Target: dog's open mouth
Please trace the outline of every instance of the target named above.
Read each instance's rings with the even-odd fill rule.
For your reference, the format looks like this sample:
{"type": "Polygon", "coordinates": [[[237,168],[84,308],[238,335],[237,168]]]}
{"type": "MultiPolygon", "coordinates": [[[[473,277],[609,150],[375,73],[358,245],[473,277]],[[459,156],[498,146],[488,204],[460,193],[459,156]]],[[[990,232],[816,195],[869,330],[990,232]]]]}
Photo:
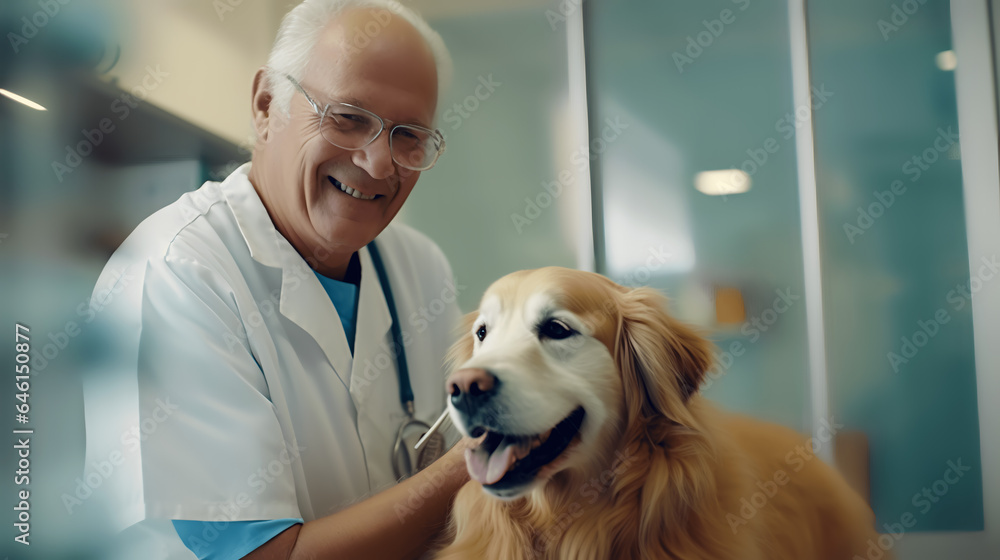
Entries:
{"type": "Polygon", "coordinates": [[[572,413],[551,429],[544,433],[533,435],[510,435],[489,431],[478,448],[466,451],[466,463],[471,477],[485,486],[495,490],[517,487],[531,482],[541,469],[556,459],[567,448],[579,431],[586,413],[582,407],[578,407],[572,413]]]}

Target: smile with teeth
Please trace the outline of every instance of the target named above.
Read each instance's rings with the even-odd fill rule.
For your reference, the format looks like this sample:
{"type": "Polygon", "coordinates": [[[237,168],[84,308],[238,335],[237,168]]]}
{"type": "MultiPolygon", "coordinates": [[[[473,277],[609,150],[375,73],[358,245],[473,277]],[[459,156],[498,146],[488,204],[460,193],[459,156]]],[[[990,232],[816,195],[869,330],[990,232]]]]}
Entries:
{"type": "Polygon", "coordinates": [[[343,192],[357,199],[364,200],[373,200],[382,196],[383,195],[364,195],[357,190],[342,183],[336,179],[328,175],[328,180],[336,187],[343,192]]]}

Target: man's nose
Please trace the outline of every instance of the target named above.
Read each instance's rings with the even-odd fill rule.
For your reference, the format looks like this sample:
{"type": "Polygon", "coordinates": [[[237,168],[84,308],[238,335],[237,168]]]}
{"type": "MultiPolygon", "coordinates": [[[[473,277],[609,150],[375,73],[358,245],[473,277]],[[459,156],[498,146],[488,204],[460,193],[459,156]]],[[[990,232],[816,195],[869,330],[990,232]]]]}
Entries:
{"type": "Polygon", "coordinates": [[[495,393],[499,383],[495,376],[486,370],[477,368],[468,368],[458,370],[451,374],[445,384],[450,394],[451,403],[461,412],[471,415],[480,407],[484,405],[495,393]]]}
{"type": "Polygon", "coordinates": [[[363,169],[374,179],[381,180],[392,176],[396,171],[395,164],[392,159],[390,145],[390,130],[386,129],[370,144],[361,149],[354,151],[352,159],[355,164],[363,169]]]}

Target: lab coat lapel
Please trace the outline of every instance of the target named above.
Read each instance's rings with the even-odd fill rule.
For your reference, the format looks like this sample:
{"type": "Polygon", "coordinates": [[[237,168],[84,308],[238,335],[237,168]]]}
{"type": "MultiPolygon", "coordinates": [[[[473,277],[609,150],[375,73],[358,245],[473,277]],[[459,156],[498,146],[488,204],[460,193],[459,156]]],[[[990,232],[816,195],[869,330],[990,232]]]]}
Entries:
{"type": "Polygon", "coordinates": [[[395,379],[396,364],[394,354],[388,350],[392,346],[387,335],[393,321],[379,281],[377,273],[367,247],[358,251],[362,270],[356,326],[354,370],[351,376],[350,389],[355,405],[359,408],[369,401],[372,394],[382,394],[376,388],[384,385],[385,377],[395,379]]]}
{"type": "Polygon", "coordinates": [[[221,189],[228,202],[240,231],[254,260],[266,266],[277,268],[283,267],[275,237],[277,232],[258,194],[247,176],[251,164],[246,163],[233,172],[222,184],[221,189]]]}
{"type": "Polygon", "coordinates": [[[279,312],[308,333],[321,348],[333,367],[345,388],[349,388],[352,360],[346,337],[334,306],[317,278],[303,258],[276,229],[257,193],[247,176],[251,164],[244,164],[226,180],[222,190],[229,201],[238,225],[254,260],[264,265],[282,269],[279,312]]]}
{"type": "Polygon", "coordinates": [[[346,388],[350,387],[350,376],[352,360],[344,331],[332,302],[312,270],[288,242],[279,236],[279,243],[282,247],[282,281],[280,303],[280,312],[310,335],[322,349],[340,379],[346,388]]]}
{"type": "MultiPolygon", "coordinates": [[[[371,491],[377,491],[396,481],[392,471],[390,453],[401,407],[399,397],[395,357],[391,350],[393,342],[389,330],[393,321],[372,260],[366,246],[359,252],[362,268],[361,288],[359,298],[354,360],[350,383],[350,393],[357,412],[357,427],[359,435],[364,444],[364,452],[371,491]]],[[[387,262],[385,266],[391,270],[391,264],[387,262]]]]}

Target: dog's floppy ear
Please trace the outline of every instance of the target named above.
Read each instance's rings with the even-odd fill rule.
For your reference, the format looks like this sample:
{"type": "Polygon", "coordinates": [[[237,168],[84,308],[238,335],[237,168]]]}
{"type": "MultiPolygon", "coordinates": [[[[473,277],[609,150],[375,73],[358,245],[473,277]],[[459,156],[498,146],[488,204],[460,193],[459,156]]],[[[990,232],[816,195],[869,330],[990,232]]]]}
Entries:
{"type": "Polygon", "coordinates": [[[637,288],[621,294],[621,321],[617,339],[615,357],[623,378],[626,402],[631,414],[641,412],[644,416],[661,415],[678,421],[685,403],[698,389],[712,363],[711,344],[690,327],[671,317],[667,312],[667,298],[652,288],[637,288]]]}
{"type": "Polygon", "coordinates": [[[455,333],[456,341],[447,352],[445,360],[445,371],[450,373],[457,367],[471,358],[473,351],[474,341],[470,332],[474,322],[478,316],[477,311],[465,315],[460,321],[455,333]]]}

